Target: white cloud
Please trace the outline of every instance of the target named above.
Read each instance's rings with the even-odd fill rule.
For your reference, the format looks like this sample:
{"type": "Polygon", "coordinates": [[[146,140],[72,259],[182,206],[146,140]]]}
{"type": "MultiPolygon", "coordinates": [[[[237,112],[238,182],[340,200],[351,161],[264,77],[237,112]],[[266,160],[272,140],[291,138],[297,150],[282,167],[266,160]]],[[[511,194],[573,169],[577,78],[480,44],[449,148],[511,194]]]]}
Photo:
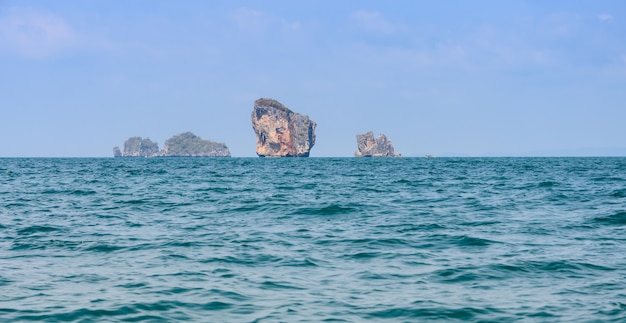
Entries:
{"type": "Polygon", "coordinates": [[[78,36],[68,23],[60,17],[52,14],[31,9],[11,9],[0,17],[0,49],[4,48],[8,50],[30,58],[42,58],[59,52],[75,45],[78,39],[78,36]]]}
{"type": "Polygon", "coordinates": [[[598,19],[603,22],[610,23],[615,18],[611,15],[607,14],[601,14],[597,16],[598,19]]]}
{"type": "Polygon", "coordinates": [[[384,33],[392,33],[398,30],[398,26],[395,25],[388,21],[381,13],[373,11],[360,10],[353,13],[350,18],[353,23],[358,27],[365,30],[370,31],[384,33]]]}

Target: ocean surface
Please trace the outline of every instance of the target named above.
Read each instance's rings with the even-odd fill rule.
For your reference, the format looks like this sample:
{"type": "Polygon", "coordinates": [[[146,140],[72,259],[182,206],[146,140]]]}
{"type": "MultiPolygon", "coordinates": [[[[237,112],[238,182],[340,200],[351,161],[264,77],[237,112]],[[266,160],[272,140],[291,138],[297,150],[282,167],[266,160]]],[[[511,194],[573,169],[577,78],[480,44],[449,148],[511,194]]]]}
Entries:
{"type": "Polygon", "coordinates": [[[242,158],[179,158],[125,159],[103,158],[72,159],[0,158],[0,322],[24,321],[73,322],[199,321],[204,322],[420,322],[424,321],[515,322],[626,322],[626,158],[296,158],[286,159],[242,158]]]}

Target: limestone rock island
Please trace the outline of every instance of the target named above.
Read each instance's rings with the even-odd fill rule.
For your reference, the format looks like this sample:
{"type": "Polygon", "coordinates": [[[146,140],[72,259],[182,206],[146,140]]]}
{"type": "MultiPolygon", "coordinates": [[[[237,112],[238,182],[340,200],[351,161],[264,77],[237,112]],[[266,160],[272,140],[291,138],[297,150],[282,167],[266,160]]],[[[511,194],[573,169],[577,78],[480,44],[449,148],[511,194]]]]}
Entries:
{"type": "Polygon", "coordinates": [[[255,101],[252,113],[252,126],[256,136],[256,152],[259,157],[308,157],[311,149],[315,143],[315,133],[316,123],[307,116],[292,111],[277,101],[272,99],[261,98],[255,101]]]}
{"type": "Polygon", "coordinates": [[[174,136],[165,141],[164,147],[161,152],[162,156],[169,157],[231,157],[228,147],[224,144],[202,139],[191,132],[186,132],[174,136]]]}
{"type": "Polygon", "coordinates": [[[228,147],[224,144],[202,139],[191,132],[185,132],[172,137],[166,141],[163,150],[159,150],[157,143],[152,141],[148,138],[144,139],[140,137],[132,137],[125,141],[123,153],[118,146],[113,148],[114,157],[231,157],[228,147]]]}
{"type": "Polygon", "coordinates": [[[402,155],[394,153],[394,148],[391,141],[382,133],[376,138],[374,138],[374,133],[370,131],[364,134],[357,135],[357,142],[358,148],[354,155],[357,157],[399,157],[402,155]]]}
{"type": "Polygon", "coordinates": [[[124,144],[124,149],[122,153],[118,147],[114,147],[114,157],[151,157],[159,152],[158,145],[157,143],[152,141],[148,138],[143,138],[136,136],[130,138],[126,140],[124,144]]]}

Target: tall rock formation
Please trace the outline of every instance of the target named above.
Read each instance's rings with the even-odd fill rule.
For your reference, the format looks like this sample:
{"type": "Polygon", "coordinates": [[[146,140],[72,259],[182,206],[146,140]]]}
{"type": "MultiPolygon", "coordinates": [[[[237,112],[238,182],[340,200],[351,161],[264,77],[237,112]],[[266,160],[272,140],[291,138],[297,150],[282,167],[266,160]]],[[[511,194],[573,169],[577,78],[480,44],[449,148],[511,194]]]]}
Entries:
{"type": "Polygon", "coordinates": [[[357,157],[398,157],[402,155],[394,153],[394,148],[391,141],[381,132],[378,138],[374,138],[374,133],[370,131],[364,134],[357,135],[357,140],[358,148],[354,155],[357,157]]]}
{"type": "Polygon", "coordinates": [[[272,99],[261,98],[255,101],[252,113],[252,126],[256,134],[256,152],[259,157],[308,157],[311,149],[315,143],[315,133],[316,123],[307,116],[292,111],[277,101],[272,99]]]}

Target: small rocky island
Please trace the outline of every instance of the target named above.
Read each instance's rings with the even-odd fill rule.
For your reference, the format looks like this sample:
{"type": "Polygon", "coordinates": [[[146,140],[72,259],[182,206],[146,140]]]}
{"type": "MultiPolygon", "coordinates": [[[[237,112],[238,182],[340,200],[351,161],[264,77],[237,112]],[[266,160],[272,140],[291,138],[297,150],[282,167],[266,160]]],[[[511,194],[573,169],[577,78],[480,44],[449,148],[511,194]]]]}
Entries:
{"type": "Polygon", "coordinates": [[[308,157],[311,149],[315,143],[315,133],[316,123],[307,116],[292,111],[277,101],[272,99],[262,98],[255,101],[252,113],[252,126],[256,136],[256,152],[259,157],[308,157]]]}
{"type": "Polygon", "coordinates": [[[148,138],[132,137],[126,140],[124,144],[124,148],[123,153],[118,146],[113,148],[114,157],[231,157],[228,147],[224,144],[202,139],[191,132],[186,132],[174,136],[165,141],[163,150],[158,150],[158,144],[152,141],[148,138]]]}
{"type": "Polygon", "coordinates": [[[402,155],[394,153],[394,148],[391,141],[382,133],[376,138],[374,138],[374,133],[370,131],[364,134],[357,135],[358,150],[354,153],[355,157],[399,157],[402,155]]]}

